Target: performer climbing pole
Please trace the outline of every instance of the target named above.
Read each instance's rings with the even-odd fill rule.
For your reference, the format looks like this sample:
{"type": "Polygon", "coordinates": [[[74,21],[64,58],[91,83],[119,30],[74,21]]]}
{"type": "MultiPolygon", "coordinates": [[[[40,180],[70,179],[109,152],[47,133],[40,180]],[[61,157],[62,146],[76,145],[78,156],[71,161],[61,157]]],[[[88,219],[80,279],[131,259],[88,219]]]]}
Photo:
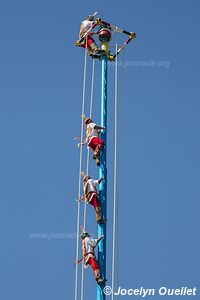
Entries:
{"type": "MultiPolygon", "coordinates": [[[[108,70],[108,61],[116,61],[115,76],[115,135],[114,176],[116,176],[117,163],[116,159],[117,131],[117,71],[117,57],[124,48],[136,37],[135,33],[126,31],[99,18],[95,20],[95,14],[90,15],[82,22],[79,35],[79,40],[75,42],[75,45],[85,48],[87,53],[91,58],[100,60],[102,65],[101,84],[101,125],[96,125],[93,121],[90,111],[90,117],[86,118],[84,114],[84,108],[82,108],[82,125],[80,142],[79,144],[81,161],[82,159],[82,147],[87,141],[89,147],[93,149],[93,157],[99,167],[99,180],[93,180],[88,174],[81,173],[81,163],[79,169],[79,183],[80,183],[80,176],[84,175],[84,196],[80,196],[80,184],[79,184],[78,203],[78,217],[80,220],[80,201],[84,199],[92,205],[93,205],[96,211],[96,217],[98,229],[98,239],[93,240],[85,229],[85,223],[81,234],[83,254],[82,258],[78,261],[78,254],[79,248],[77,239],[77,246],[76,261],[77,263],[85,261],[86,264],[90,264],[94,272],[97,283],[97,300],[105,300],[105,295],[103,291],[107,280],[106,275],[106,231],[107,209],[107,165],[106,161],[107,149],[107,92],[108,70]],[[110,53],[109,45],[115,32],[128,35],[128,39],[119,47],[116,45],[115,54],[110,53]],[[87,128],[86,139],[83,141],[83,121],[87,128]],[[93,36],[97,35],[101,45],[101,50],[93,36]],[[97,260],[93,249],[98,245],[98,258],[97,260]],[[97,183],[99,186],[99,194],[96,188],[97,183]]],[[[115,258],[115,223],[116,219],[115,215],[116,211],[116,181],[114,180],[113,235],[113,244],[112,275],[112,286],[114,289],[114,274],[115,270],[114,266],[115,258]]],[[[75,300],[78,300],[78,273],[76,268],[75,300]]],[[[81,300],[83,300],[83,293],[81,293],[81,300]]],[[[84,88],[86,79],[84,75],[84,88]]],[[[76,223],[80,226],[79,222],[76,223]]]]}
{"type": "Polygon", "coordinates": [[[99,179],[101,180],[95,180],[90,177],[91,176],[86,175],[85,176],[83,172],[84,180],[83,178],[84,184],[84,196],[81,196],[79,200],[80,201],[81,201],[85,198],[87,202],[93,206],[96,212],[96,219],[97,223],[103,223],[104,221],[102,215],[102,211],[101,204],[98,198],[97,185],[98,185],[105,179],[103,178],[99,179]]]}
{"type": "Polygon", "coordinates": [[[77,264],[81,262],[85,263],[86,266],[89,265],[91,266],[94,272],[94,276],[97,283],[100,287],[102,285],[103,281],[101,274],[101,273],[98,262],[96,258],[95,252],[95,248],[98,244],[104,237],[103,235],[96,239],[91,238],[88,232],[84,230],[83,231],[81,235],[82,243],[82,258],[76,261],[77,264]]]}

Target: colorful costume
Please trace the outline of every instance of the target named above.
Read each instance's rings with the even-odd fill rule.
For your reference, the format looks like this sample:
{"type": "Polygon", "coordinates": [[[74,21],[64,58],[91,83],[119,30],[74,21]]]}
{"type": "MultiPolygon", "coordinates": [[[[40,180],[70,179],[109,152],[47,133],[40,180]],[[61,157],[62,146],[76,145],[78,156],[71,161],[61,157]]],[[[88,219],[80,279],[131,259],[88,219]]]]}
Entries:
{"type": "Polygon", "coordinates": [[[93,149],[94,152],[93,157],[95,159],[97,159],[97,165],[100,165],[100,153],[104,146],[104,144],[103,140],[99,138],[99,130],[97,125],[90,119],[92,121],[88,121],[86,118],[85,122],[87,126],[87,136],[88,146],[93,149]]]}
{"type": "Polygon", "coordinates": [[[85,265],[90,265],[92,268],[93,269],[95,278],[98,284],[100,285],[103,283],[103,279],[102,279],[98,262],[96,258],[94,249],[97,245],[99,241],[98,239],[94,239],[90,237],[88,233],[84,233],[82,236],[82,250],[83,256],[85,263],[85,265]]]}
{"type": "Polygon", "coordinates": [[[79,45],[87,49],[89,55],[94,56],[92,57],[97,58],[99,57],[98,55],[101,51],[99,49],[92,36],[94,34],[91,32],[90,31],[84,39],[84,35],[92,28],[95,23],[94,18],[94,16],[88,16],[86,20],[84,20],[81,24],[79,35],[80,42],[83,38],[83,41],[79,45]]]}
{"type": "Polygon", "coordinates": [[[97,223],[103,223],[102,209],[101,206],[98,196],[98,192],[96,186],[103,180],[96,180],[92,179],[88,176],[85,176],[84,179],[85,184],[84,185],[84,196],[86,199],[87,203],[88,203],[93,206],[94,206],[96,213],[96,219],[97,223]]]}

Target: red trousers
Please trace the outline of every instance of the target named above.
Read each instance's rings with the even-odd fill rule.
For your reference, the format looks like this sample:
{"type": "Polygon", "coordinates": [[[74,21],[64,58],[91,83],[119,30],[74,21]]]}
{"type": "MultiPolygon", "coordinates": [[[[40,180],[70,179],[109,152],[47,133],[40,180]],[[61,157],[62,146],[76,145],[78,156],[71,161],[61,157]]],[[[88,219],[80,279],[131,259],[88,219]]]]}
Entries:
{"type": "Polygon", "coordinates": [[[103,140],[98,137],[93,137],[88,144],[88,146],[94,150],[95,151],[97,147],[100,147],[102,149],[104,147],[104,143],[103,140]]]}
{"type": "Polygon", "coordinates": [[[94,258],[89,258],[88,262],[89,266],[90,264],[93,270],[94,271],[99,270],[99,265],[96,259],[94,258]]]}
{"type": "Polygon", "coordinates": [[[95,42],[91,34],[88,34],[86,38],[85,39],[85,43],[84,41],[83,47],[86,48],[90,49],[90,45],[91,43],[95,43],[95,42]],[[87,48],[86,45],[86,40],[87,42],[87,48]]]}
{"type": "Polygon", "coordinates": [[[95,209],[100,206],[100,202],[96,194],[93,194],[91,201],[89,202],[88,203],[92,205],[92,207],[93,205],[95,209]]]}

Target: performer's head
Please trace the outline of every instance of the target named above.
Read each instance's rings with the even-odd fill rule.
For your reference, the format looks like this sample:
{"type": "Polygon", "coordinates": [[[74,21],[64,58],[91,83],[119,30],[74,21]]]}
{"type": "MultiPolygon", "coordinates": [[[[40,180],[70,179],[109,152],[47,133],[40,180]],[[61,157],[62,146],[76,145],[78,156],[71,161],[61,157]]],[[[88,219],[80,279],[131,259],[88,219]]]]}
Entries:
{"type": "Polygon", "coordinates": [[[93,122],[91,118],[89,117],[87,118],[85,118],[85,125],[87,125],[93,122]]]}
{"type": "Polygon", "coordinates": [[[88,15],[87,18],[88,21],[94,21],[94,16],[92,15],[88,15]]]}
{"type": "Polygon", "coordinates": [[[90,236],[88,232],[84,231],[83,231],[81,235],[81,239],[84,240],[85,238],[90,236]]]}
{"type": "Polygon", "coordinates": [[[91,177],[87,175],[85,175],[83,179],[84,182],[87,182],[91,177]]]}

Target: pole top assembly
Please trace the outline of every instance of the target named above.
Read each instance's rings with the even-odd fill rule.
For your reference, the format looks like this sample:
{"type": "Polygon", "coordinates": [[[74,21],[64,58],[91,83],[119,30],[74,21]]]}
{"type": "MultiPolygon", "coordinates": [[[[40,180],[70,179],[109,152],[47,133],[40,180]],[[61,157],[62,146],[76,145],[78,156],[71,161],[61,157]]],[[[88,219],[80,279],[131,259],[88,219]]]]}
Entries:
{"type": "MultiPolygon", "coordinates": [[[[80,35],[80,39],[74,43],[77,46],[87,48],[89,54],[92,58],[96,58],[102,60],[102,57],[106,55],[108,60],[113,61],[115,61],[116,56],[123,50],[126,45],[130,43],[130,41],[131,41],[136,38],[136,33],[127,31],[109,23],[105,21],[98,17],[95,21],[94,18],[95,14],[96,16],[96,12],[92,15],[87,17],[92,17],[90,19],[90,20],[87,18],[88,21],[91,22],[90,26],[85,26],[85,30],[82,30],[80,35]],[[109,49],[109,44],[112,38],[112,33],[117,32],[125,34],[129,36],[127,40],[121,45],[115,54],[110,54],[109,49]],[[97,46],[96,49],[89,49],[92,47],[92,42],[90,41],[94,41],[92,37],[94,34],[98,35],[99,41],[100,41],[102,46],[102,50],[98,50],[97,46]],[[99,29],[94,32],[93,30],[99,25],[99,29]],[[91,50],[92,50],[93,53],[91,53],[91,50]]],[[[85,22],[84,20],[82,24],[85,22]]]]}

